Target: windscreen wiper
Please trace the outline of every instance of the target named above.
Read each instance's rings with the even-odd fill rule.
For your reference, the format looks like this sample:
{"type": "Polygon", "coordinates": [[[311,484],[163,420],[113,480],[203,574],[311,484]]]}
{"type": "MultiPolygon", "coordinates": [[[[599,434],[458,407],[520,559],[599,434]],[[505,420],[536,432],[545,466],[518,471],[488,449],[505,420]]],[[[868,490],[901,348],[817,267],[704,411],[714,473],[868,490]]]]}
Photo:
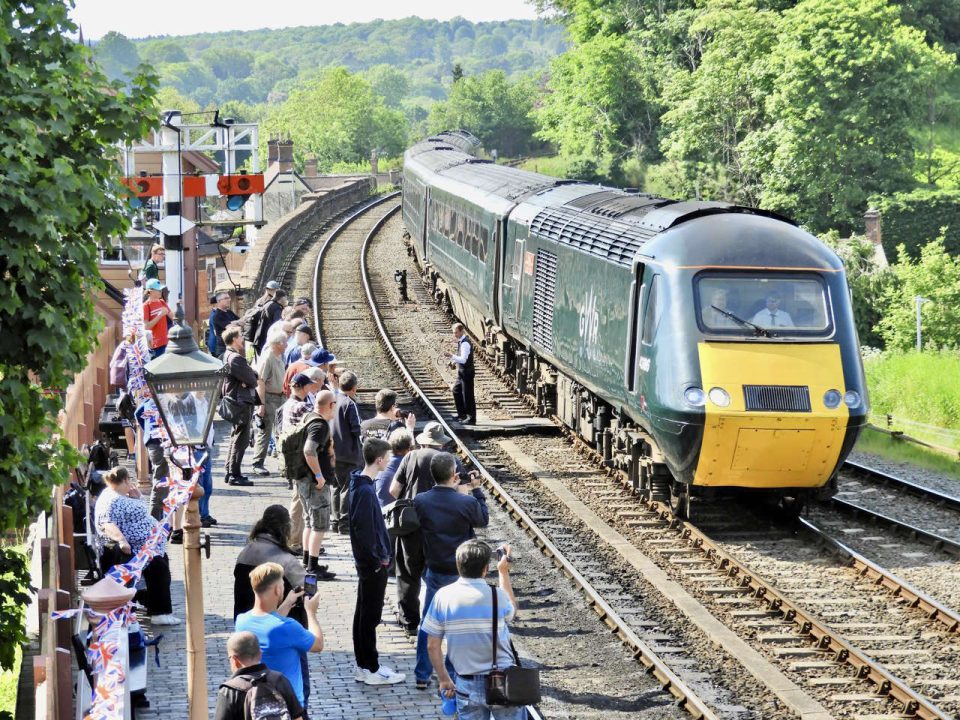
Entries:
{"type": "Polygon", "coordinates": [[[710,307],[735,321],[743,326],[749,327],[754,330],[755,335],[769,338],[773,336],[768,330],[742,318],[728,311],[711,304],[710,307]]]}

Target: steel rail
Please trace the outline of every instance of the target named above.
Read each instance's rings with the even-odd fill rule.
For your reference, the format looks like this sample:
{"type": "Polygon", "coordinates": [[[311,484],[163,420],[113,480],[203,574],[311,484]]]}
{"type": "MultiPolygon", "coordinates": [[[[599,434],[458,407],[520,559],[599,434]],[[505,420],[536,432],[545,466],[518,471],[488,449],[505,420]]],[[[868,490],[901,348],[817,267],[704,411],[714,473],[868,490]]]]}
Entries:
{"type": "MultiPolygon", "coordinates": [[[[314,325],[316,333],[318,347],[327,347],[322,335],[320,309],[320,275],[326,253],[331,244],[335,240],[356,220],[373,208],[385,203],[399,196],[401,192],[397,191],[377,198],[372,201],[367,200],[360,204],[355,211],[350,213],[338,226],[329,233],[319,251],[315,264],[313,278],[313,303],[314,325]]],[[[388,216],[395,212],[391,211],[388,216]]]]}
{"type": "Polygon", "coordinates": [[[927,614],[928,618],[938,620],[951,633],[960,634],[960,613],[942,604],[894,574],[868,559],[832,536],[809,519],[800,517],[799,522],[802,530],[812,535],[832,551],[846,559],[849,565],[861,575],[890,590],[894,596],[906,599],[912,607],[916,607],[927,614]]]}
{"type": "Polygon", "coordinates": [[[954,557],[960,557],[960,542],[948,538],[855,503],[837,497],[833,497],[826,501],[832,508],[845,515],[852,516],[861,516],[873,524],[879,524],[894,529],[911,538],[954,557]]]}
{"type": "Polygon", "coordinates": [[[866,476],[880,483],[885,484],[915,495],[934,503],[942,505],[951,509],[960,511],[960,497],[953,496],[890,474],[861,463],[847,460],[844,464],[842,469],[856,475],[866,476]]]}
{"type": "MultiPolygon", "coordinates": [[[[398,371],[404,378],[411,391],[415,393],[445,431],[454,441],[462,453],[481,474],[487,487],[509,514],[531,537],[540,550],[579,588],[600,618],[631,650],[648,672],[656,677],[662,688],[675,697],[678,704],[697,720],[717,720],[717,716],[628,625],[600,594],[549,539],[534,521],[499,483],[447,422],[406,366],[392,342],[384,324],[376,302],[366,264],[367,253],[372,239],[390,216],[400,208],[399,204],[397,209],[383,217],[372,230],[363,244],[360,261],[363,284],[372,316],[380,334],[380,341],[398,371]]],[[[527,707],[533,718],[541,717],[533,707],[527,707]]]]}
{"type": "Polygon", "coordinates": [[[798,628],[801,635],[811,638],[818,649],[832,654],[837,662],[843,663],[854,669],[857,678],[873,684],[878,695],[885,696],[900,704],[905,715],[923,720],[952,720],[952,716],[940,709],[929,700],[912,689],[901,679],[895,676],[819,618],[781,591],[770,581],[759,575],[732,555],[724,550],[703,532],[688,522],[675,516],[668,506],[661,502],[645,500],[643,502],[657,512],[664,521],[670,523],[677,533],[695,547],[701,550],[712,563],[736,581],[740,587],[798,628]]]}

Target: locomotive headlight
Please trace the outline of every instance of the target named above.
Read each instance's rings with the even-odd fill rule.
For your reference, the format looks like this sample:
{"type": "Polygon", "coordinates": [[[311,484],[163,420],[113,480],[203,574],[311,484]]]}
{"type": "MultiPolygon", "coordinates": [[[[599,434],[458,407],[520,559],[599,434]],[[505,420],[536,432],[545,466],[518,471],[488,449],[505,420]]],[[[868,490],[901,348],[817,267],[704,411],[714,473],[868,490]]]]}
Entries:
{"type": "Polygon", "coordinates": [[[843,401],[848,408],[853,409],[860,406],[862,400],[859,393],[851,390],[846,392],[843,397],[843,401]]]}
{"type": "Polygon", "coordinates": [[[712,387],[709,392],[709,400],[715,405],[722,408],[729,406],[731,399],[729,394],[723,388],[717,387],[712,387]]]}
{"type": "Polygon", "coordinates": [[[839,391],[835,389],[830,389],[824,394],[823,401],[825,406],[829,409],[836,409],[842,401],[843,397],[839,391]]]}
{"type": "Polygon", "coordinates": [[[696,407],[701,407],[705,405],[707,397],[705,392],[699,387],[694,386],[686,389],[683,394],[685,402],[690,405],[696,407]]]}

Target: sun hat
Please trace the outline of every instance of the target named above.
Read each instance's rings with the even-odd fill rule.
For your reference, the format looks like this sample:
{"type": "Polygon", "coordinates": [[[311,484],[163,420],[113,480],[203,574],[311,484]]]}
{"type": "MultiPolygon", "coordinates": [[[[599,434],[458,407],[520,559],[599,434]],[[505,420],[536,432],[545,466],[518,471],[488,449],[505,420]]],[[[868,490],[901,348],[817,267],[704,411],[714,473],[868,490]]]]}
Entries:
{"type": "Polygon", "coordinates": [[[324,348],[318,348],[313,354],[308,362],[308,364],[315,367],[320,365],[332,363],[336,362],[336,356],[328,350],[324,348]]]}
{"type": "Polygon", "coordinates": [[[437,421],[433,421],[426,424],[423,430],[416,438],[417,443],[421,445],[441,446],[445,445],[452,440],[444,434],[442,426],[437,421]]]}

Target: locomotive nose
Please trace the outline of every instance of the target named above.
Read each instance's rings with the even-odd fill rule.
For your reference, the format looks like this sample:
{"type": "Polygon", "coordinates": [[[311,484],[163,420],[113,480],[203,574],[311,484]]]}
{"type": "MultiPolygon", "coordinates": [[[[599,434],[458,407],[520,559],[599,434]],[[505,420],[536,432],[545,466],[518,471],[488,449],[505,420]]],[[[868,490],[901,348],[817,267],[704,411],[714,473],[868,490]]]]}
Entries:
{"type": "Polygon", "coordinates": [[[839,345],[832,343],[801,343],[791,344],[702,342],[698,348],[702,382],[708,398],[704,406],[704,429],[701,450],[694,479],[694,485],[713,486],[725,485],[753,488],[815,488],[826,484],[836,466],[850,417],[850,410],[845,402],[833,402],[834,393],[844,394],[845,386],[839,345]]]}

